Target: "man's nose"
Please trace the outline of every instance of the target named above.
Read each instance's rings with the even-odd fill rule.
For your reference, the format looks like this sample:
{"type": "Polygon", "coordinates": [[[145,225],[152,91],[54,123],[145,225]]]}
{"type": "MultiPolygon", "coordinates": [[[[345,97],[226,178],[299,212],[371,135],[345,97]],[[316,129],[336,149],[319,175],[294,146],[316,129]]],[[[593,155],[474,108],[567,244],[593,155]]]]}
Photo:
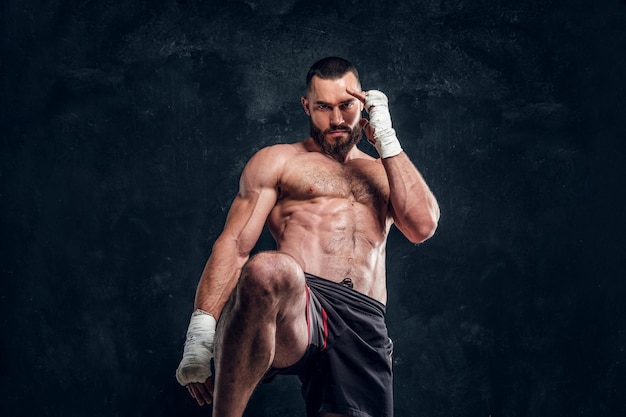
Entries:
{"type": "Polygon", "coordinates": [[[332,110],[330,118],[330,124],[333,125],[340,125],[344,122],[342,113],[338,107],[336,107],[332,110]]]}

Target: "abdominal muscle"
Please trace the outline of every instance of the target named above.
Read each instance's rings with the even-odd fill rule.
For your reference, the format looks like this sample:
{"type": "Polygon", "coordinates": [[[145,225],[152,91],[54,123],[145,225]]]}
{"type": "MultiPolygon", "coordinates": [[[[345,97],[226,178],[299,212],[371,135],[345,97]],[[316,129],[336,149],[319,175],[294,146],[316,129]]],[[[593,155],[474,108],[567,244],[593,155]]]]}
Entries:
{"type": "Polygon", "coordinates": [[[339,283],[346,278],[350,278],[354,284],[354,289],[383,303],[386,303],[385,256],[385,246],[387,230],[380,223],[376,214],[367,206],[347,198],[331,197],[320,197],[306,200],[287,200],[279,201],[268,218],[268,226],[277,243],[278,250],[293,256],[301,265],[305,272],[339,283]]]}

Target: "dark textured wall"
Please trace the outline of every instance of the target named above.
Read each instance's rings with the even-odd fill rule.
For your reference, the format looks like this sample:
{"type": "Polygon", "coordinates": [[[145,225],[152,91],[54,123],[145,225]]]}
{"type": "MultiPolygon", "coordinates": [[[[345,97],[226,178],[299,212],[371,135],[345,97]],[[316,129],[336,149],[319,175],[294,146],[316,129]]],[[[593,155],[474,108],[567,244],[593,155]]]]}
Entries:
{"type": "MultiPolygon", "coordinates": [[[[624,217],[624,155],[626,92],[626,5],[624,1],[479,0],[475,1],[211,1],[57,1],[5,0],[0,6],[1,59],[0,64],[0,202],[2,209],[2,279],[0,298],[0,414],[4,416],[209,416],[209,410],[198,408],[174,379],[197,280],[235,192],[240,172],[247,158],[264,145],[301,140],[308,134],[308,122],[299,105],[306,69],[318,58],[335,53],[353,60],[360,70],[364,88],[386,91],[400,140],[437,195],[442,209],[440,228],[430,242],[414,247],[394,231],[389,242],[389,327],[395,342],[396,416],[626,416],[624,217]]],[[[303,416],[297,382],[286,377],[258,390],[246,416],[303,416]]],[[[266,234],[259,247],[272,247],[266,234]]]]}

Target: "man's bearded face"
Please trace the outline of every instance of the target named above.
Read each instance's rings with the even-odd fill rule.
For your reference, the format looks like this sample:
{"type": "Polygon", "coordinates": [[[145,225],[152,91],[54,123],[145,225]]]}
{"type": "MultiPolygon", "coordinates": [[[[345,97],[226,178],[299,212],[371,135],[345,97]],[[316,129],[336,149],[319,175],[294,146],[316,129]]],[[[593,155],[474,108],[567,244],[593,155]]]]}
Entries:
{"type": "Polygon", "coordinates": [[[324,153],[334,157],[340,157],[337,159],[344,159],[352,148],[359,142],[362,136],[362,128],[358,123],[352,128],[344,124],[331,126],[323,131],[314,125],[312,119],[310,122],[310,134],[316,144],[321,148],[324,153]],[[348,134],[347,138],[344,138],[337,140],[331,136],[331,132],[344,131],[348,134]]]}

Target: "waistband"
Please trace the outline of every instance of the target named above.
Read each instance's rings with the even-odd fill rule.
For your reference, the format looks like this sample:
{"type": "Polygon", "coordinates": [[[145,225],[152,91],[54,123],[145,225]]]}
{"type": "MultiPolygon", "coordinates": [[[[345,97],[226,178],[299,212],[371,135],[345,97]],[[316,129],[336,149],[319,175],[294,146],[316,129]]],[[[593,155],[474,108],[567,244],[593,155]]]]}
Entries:
{"type": "Polygon", "coordinates": [[[337,283],[308,273],[304,273],[308,287],[324,294],[325,297],[347,304],[351,306],[379,316],[384,318],[386,313],[386,306],[382,303],[345,285],[337,283]]]}

